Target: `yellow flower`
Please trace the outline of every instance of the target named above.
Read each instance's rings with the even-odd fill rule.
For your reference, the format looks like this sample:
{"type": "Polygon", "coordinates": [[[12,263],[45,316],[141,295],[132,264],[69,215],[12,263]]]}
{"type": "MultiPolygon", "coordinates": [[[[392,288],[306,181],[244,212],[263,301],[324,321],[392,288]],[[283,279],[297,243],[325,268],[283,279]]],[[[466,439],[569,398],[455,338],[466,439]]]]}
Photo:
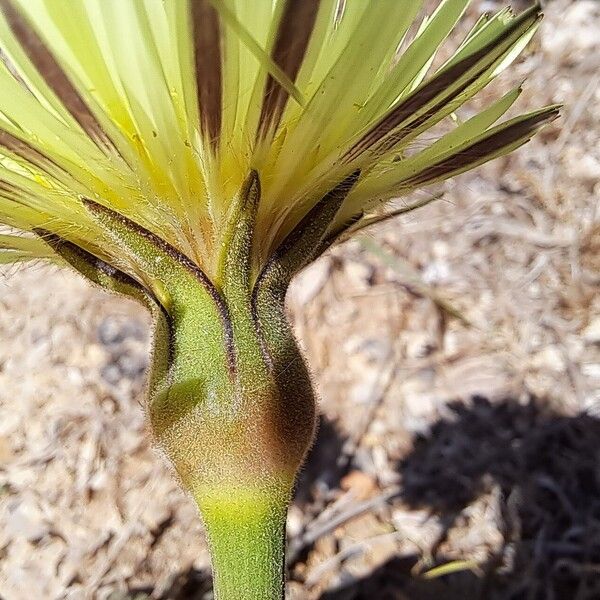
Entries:
{"type": "Polygon", "coordinates": [[[485,87],[519,54],[534,33],[541,19],[539,4],[516,16],[507,10],[480,19],[448,60],[432,71],[438,49],[464,12],[470,0],[442,0],[432,14],[419,22],[420,0],[0,0],[0,223],[20,231],[0,235],[0,263],[42,258],[68,263],[94,283],[141,301],[154,315],[154,345],[147,408],[152,434],[201,508],[211,548],[217,600],[278,600],[282,597],[285,517],[296,474],[314,434],[315,402],[310,377],[284,314],[285,291],[293,275],[335,242],[384,217],[379,211],[385,202],[467,170],[520,146],[559,112],[555,105],[497,124],[521,92],[517,88],[432,142],[432,130],[485,87]]]}
{"type": "MultiPolygon", "coordinates": [[[[555,106],[493,126],[519,96],[517,89],[433,143],[416,140],[480,91],[517,56],[536,30],[541,15],[537,5],[516,17],[507,10],[480,19],[451,57],[434,72],[429,72],[437,51],[468,5],[468,0],[445,0],[422,22],[415,21],[423,2],[415,0],[304,0],[300,2],[277,0],[2,0],[0,24],[0,221],[26,232],[39,228],[59,235],[139,278],[136,268],[113,244],[81,203],[84,197],[124,215],[169,243],[201,268],[217,285],[219,253],[232,200],[251,170],[257,171],[261,188],[251,265],[255,278],[275,250],[327,193],[341,184],[345,192],[331,212],[325,238],[333,238],[375,209],[380,203],[461,172],[511,150],[528,140],[537,128],[557,114],[555,106]]],[[[4,239],[0,261],[49,255],[43,244],[15,241],[13,253],[4,239]]]]}

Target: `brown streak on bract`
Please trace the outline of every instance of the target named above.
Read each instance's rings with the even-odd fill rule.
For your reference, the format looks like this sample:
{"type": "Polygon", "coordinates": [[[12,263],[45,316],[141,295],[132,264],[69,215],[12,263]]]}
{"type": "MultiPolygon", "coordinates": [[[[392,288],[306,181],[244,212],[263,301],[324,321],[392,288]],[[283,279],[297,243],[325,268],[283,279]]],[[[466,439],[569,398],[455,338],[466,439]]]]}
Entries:
{"type": "Polygon", "coordinates": [[[209,139],[213,149],[217,148],[221,130],[222,108],[222,76],[221,37],[219,17],[218,13],[208,0],[189,0],[194,44],[194,56],[198,106],[202,131],[209,139]]]}
{"type": "Polygon", "coordinates": [[[239,210],[256,210],[261,198],[261,184],[259,174],[255,169],[251,169],[249,174],[243,184],[239,193],[243,203],[239,210]]]}
{"type": "Polygon", "coordinates": [[[38,34],[14,6],[10,0],[0,0],[0,9],[3,13],[13,33],[27,55],[46,83],[55,93],[67,110],[98,147],[102,149],[109,149],[120,154],[94,115],[57,61],[38,34]]]}
{"type": "Polygon", "coordinates": [[[361,173],[360,168],[353,172],[326,194],[306,215],[282,243],[275,254],[280,258],[292,250],[295,244],[302,239],[314,224],[320,220],[320,216],[324,211],[328,211],[331,216],[327,221],[328,226],[337,213],[341,205],[357,182],[361,173]]]}
{"type": "MultiPolygon", "coordinates": [[[[92,270],[96,269],[120,284],[130,286],[156,306],[164,316],[168,332],[168,363],[171,364],[174,355],[175,343],[172,318],[165,307],[161,304],[153,293],[129,275],[84,249],[53,232],[40,228],[34,228],[33,232],[65,260],[70,263],[61,248],[65,248],[90,266],[92,270]]],[[[100,280],[94,283],[101,285],[100,280]]]]}
{"type": "MultiPolygon", "coordinates": [[[[271,52],[272,59],[282,70],[293,83],[296,79],[305,55],[314,27],[321,0],[287,0],[279,25],[274,46],[271,52]]],[[[257,136],[258,139],[264,139],[268,131],[278,126],[289,96],[288,91],[281,86],[271,74],[269,74],[265,86],[257,136]]]]}
{"type": "Polygon", "coordinates": [[[37,227],[31,230],[54,250],[59,253],[64,246],[71,252],[89,264],[109,277],[122,284],[130,286],[145,294],[150,293],[139,282],[110,264],[84,249],[53,232],[41,228],[37,227]]]}
{"type": "Polygon", "coordinates": [[[314,238],[316,234],[320,234],[319,239],[314,241],[313,254],[320,252],[323,235],[327,234],[327,229],[347,196],[353,188],[360,177],[361,172],[358,168],[326,194],[303,218],[281,243],[271,256],[260,273],[254,287],[253,295],[257,294],[256,290],[269,279],[268,285],[275,286],[276,294],[284,294],[286,288],[294,273],[290,274],[286,268],[282,266],[286,256],[291,255],[297,248],[297,244],[308,237],[314,238]],[[318,230],[325,214],[326,218],[323,230],[318,230]]]}

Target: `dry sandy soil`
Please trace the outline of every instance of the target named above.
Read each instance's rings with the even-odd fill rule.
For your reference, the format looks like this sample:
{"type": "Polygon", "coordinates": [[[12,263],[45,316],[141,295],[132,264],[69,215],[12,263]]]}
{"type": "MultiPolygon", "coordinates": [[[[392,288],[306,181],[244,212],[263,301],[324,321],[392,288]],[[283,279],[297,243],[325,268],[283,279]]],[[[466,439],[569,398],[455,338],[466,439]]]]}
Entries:
{"type": "MultiPolygon", "coordinates": [[[[445,186],[442,200],[337,248],[297,278],[289,297],[290,313],[319,385],[323,417],[319,437],[301,480],[289,520],[289,598],[313,600],[396,599],[600,599],[600,403],[600,3],[588,0],[548,2],[541,32],[520,61],[481,102],[527,77],[520,109],[565,100],[564,115],[524,149],[445,186]]],[[[69,272],[36,265],[2,270],[0,284],[0,597],[5,600],[98,598],[116,600],[210,598],[209,560],[195,506],[177,487],[164,463],[149,446],[141,407],[149,322],[136,306],[97,291],[69,272]]],[[[475,8],[496,8],[491,1],[475,8]]]]}

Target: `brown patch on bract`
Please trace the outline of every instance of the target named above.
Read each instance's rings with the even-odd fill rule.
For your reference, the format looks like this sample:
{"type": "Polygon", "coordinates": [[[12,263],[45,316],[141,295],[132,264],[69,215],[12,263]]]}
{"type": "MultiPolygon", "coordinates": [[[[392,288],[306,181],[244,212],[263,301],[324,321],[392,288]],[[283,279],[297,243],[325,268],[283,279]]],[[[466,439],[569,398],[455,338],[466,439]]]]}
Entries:
{"type": "MultiPolygon", "coordinates": [[[[537,15],[532,24],[539,18],[539,6],[536,5],[513,21],[511,26],[484,47],[434,76],[431,80],[421,86],[389,112],[356,143],[352,147],[342,159],[346,162],[350,162],[383,139],[399,125],[430,102],[439,94],[454,83],[501,44],[509,38],[521,24],[533,15],[537,15]]],[[[469,86],[491,65],[486,60],[467,81],[420,118],[405,127],[395,135],[393,140],[385,145],[381,150],[385,151],[400,141],[403,137],[416,129],[428,118],[440,110],[469,86]]]]}
{"type": "Polygon", "coordinates": [[[94,115],[55,58],[39,36],[9,0],[0,0],[0,7],[11,29],[31,61],[47,84],[54,92],[68,111],[90,138],[102,149],[109,149],[118,153],[118,151],[94,115]]]}
{"type": "Polygon", "coordinates": [[[326,223],[328,226],[343,202],[359,179],[361,171],[357,170],[353,172],[326,194],[323,197],[307,214],[282,244],[277,253],[280,257],[294,250],[293,247],[307,235],[313,234],[320,229],[319,225],[326,223]]]}
{"type": "MultiPolygon", "coordinates": [[[[285,73],[291,81],[295,81],[305,55],[313,30],[320,3],[320,0],[287,0],[279,25],[276,40],[271,55],[274,61],[285,73]]],[[[266,82],[257,137],[264,138],[270,128],[276,128],[279,123],[289,96],[288,92],[269,74],[266,82]]]]}
{"type": "Polygon", "coordinates": [[[516,122],[499,130],[463,149],[459,152],[435,164],[404,182],[411,186],[424,185],[448,174],[474,163],[514,143],[532,136],[538,128],[558,117],[559,110],[556,106],[527,119],[516,122]]]}
{"type": "Polygon", "coordinates": [[[197,88],[197,94],[202,132],[209,138],[213,149],[217,147],[221,129],[222,97],[221,46],[220,23],[218,13],[208,0],[190,0],[190,9],[193,32],[195,69],[197,88]]]}
{"type": "Polygon", "coordinates": [[[251,210],[255,210],[260,202],[261,194],[261,184],[259,175],[256,170],[252,169],[246,180],[244,182],[240,191],[240,196],[243,201],[242,206],[242,210],[250,208],[251,210]]]}
{"type": "MultiPolygon", "coordinates": [[[[91,270],[98,270],[118,283],[130,286],[143,294],[149,294],[148,290],[130,276],[86,250],[62,237],[57,234],[41,228],[34,228],[33,232],[37,235],[57,253],[80,272],[69,258],[69,254],[74,255],[83,262],[87,264],[91,270]]],[[[87,273],[86,276],[94,282],[101,285],[100,281],[91,277],[87,273]]]]}

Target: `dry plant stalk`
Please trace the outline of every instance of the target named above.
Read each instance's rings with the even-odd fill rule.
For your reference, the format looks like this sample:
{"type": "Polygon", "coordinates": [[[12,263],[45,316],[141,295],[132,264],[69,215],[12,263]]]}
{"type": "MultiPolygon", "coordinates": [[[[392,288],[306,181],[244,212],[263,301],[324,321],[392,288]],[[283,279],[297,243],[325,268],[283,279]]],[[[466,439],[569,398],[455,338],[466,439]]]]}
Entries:
{"type": "Polygon", "coordinates": [[[152,435],[199,506],[208,533],[218,600],[274,600],[282,597],[285,518],[296,474],[314,434],[315,400],[309,374],[284,313],[285,292],[293,276],[337,241],[381,218],[380,204],[424,186],[447,179],[517,148],[559,113],[554,105],[496,124],[520,95],[517,88],[430,144],[418,139],[478,93],[520,53],[537,29],[541,16],[539,4],[516,16],[508,10],[481,17],[451,57],[431,74],[436,52],[464,12],[470,0],[442,0],[433,14],[417,23],[422,2],[413,0],[69,0],[0,0],[0,222],[13,229],[0,237],[0,264],[42,259],[70,266],[98,286],[140,301],[154,316],[154,344],[146,407],[152,435]]]}

